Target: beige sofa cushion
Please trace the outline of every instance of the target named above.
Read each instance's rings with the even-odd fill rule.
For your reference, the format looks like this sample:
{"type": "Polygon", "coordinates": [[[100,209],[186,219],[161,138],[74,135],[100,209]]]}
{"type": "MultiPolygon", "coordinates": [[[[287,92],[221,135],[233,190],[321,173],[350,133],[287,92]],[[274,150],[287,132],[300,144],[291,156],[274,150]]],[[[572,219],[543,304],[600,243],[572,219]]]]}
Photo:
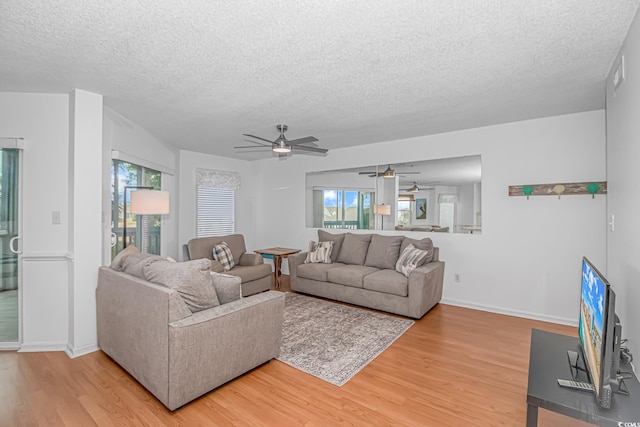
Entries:
{"type": "Polygon", "coordinates": [[[363,288],[364,284],[364,277],[379,270],[377,268],[358,265],[347,265],[345,266],[331,269],[327,273],[328,281],[334,283],[352,287],[363,288]]]}
{"type": "Polygon", "coordinates": [[[400,253],[400,249],[404,236],[385,236],[374,234],[371,239],[364,265],[384,269],[394,269],[400,253]]]}
{"type": "Polygon", "coordinates": [[[308,263],[298,264],[296,271],[298,277],[325,282],[328,281],[327,275],[330,270],[335,268],[344,266],[343,263],[332,263],[327,264],[321,263],[308,263]]]}
{"type": "Polygon", "coordinates": [[[191,311],[196,312],[220,305],[212,280],[210,273],[211,262],[205,258],[196,260],[178,263],[166,262],[154,262],[145,264],[143,268],[144,279],[157,284],[162,285],[175,290],[180,294],[191,311]]]}
{"type": "Polygon", "coordinates": [[[403,274],[399,273],[394,270],[384,269],[365,276],[363,286],[366,289],[399,296],[404,297],[408,296],[408,279],[403,274]]]}
{"type": "Polygon", "coordinates": [[[364,265],[372,235],[370,234],[360,234],[346,233],[339,253],[336,261],[346,264],[359,265],[364,265]]]}
{"type": "Polygon", "coordinates": [[[140,253],[137,247],[130,245],[118,253],[110,265],[112,269],[126,273],[139,278],[143,278],[143,269],[144,265],[158,261],[168,262],[166,258],[156,255],[145,253],[140,253]]]}

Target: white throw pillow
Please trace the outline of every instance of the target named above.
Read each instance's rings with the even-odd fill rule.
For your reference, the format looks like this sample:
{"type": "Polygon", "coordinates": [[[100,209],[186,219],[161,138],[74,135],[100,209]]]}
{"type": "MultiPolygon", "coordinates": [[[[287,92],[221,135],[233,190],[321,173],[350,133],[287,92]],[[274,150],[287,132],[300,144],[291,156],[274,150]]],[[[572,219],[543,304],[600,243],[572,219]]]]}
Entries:
{"type": "Polygon", "coordinates": [[[396,271],[401,273],[408,277],[413,270],[417,267],[428,254],[428,251],[415,248],[414,244],[408,244],[400,256],[396,264],[396,271]]]}
{"type": "Polygon", "coordinates": [[[305,258],[305,263],[331,263],[332,261],[330,256],[332,251],[334,242],[332,241],[326,241],[320,242],[310,241],[309,248],[306,259],[305,258]]]}

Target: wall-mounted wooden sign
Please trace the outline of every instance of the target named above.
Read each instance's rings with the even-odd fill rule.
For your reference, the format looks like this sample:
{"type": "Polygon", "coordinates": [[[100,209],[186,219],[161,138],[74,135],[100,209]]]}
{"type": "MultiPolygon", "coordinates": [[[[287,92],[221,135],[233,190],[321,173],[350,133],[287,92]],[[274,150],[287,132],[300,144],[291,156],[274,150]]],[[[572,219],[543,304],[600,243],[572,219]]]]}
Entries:
{"type": "Polygon", "coordinates": [[[520,185],[509,186],[509,196],[537,196],[549,195],[554,196],[589,194],[593,197],[597,194],[607,194],[607,181],[601,182],[560,183],[546,184],[520,185]]]}

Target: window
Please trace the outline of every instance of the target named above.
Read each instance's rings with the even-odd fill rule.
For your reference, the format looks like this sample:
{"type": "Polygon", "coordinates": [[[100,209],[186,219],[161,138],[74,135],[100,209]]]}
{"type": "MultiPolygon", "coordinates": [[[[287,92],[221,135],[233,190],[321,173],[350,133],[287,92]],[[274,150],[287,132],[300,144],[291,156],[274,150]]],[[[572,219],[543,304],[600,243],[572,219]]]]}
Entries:
{"type": "Polygon", "coordinates": [[[314,189],[314,227],[322,228],[371,229],[372,225],[371,222],[373,218],[372,211],[374,193],[368,191],[364,191],[341,189],[314,189]]]}
{"type": "Polygon", "coordinates": [[[406,226],[411,224],[411,206],[414,200],[414,195],[404,195],[400,194],[398,198],[397,205],[398,203],[397,212],[397,221],[398,225],[406,226]]]}
{"type": "MultiPolygon", "coordinates": [[[[111,180],[111,187],[112,231],[116,236],[116,243],[112,248],[112,259],[124,246],[124,234],[125,220],[124,215],[125,187],[138,186],[150,187],[161,190],[161,172],[123,161],[114,159],[112,163],[111,180]]],[[[127,212],[126,225],[127,245],[136,245],[141,251],[153,254],[160,254],[161,246],[161,215],[134,215],[129,212],[131,190],[127,190],[126,194],[127,212]]]]}
{"type": "Polygon", "coordinates": [[[235,233],[235,190],[240,189],[240,175],[235,172],[217,171],[196,169],[196,237],[217,236],[235,233]]]}
{"type": "Polygon", "coordinates": [[[196,237],[217,236],[231,234],[235,233],[234,218],[234,199],[235,194],[234,190],[222,188],[217,188],[197,187],[196,213],[196,237]]]}

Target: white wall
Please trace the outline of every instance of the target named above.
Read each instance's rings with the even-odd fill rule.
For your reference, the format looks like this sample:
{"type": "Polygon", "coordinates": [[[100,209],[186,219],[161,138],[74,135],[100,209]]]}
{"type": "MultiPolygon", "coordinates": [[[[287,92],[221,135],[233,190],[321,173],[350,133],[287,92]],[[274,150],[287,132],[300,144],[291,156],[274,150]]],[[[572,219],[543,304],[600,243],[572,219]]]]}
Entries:
{"type": "MultiPolygon", "coordinates": [[[[82,106],[76,110],[67,94],[0,93],[0,136],[25,138],[22,178],[22,283],[20,289],[20,310],[23,321],[21,351],[66,350],[74,356],[96,348],[95,321],[95,288],[99,259],[93,260],[94,250],[98,252],[108,244],[108,235],[104,229],[110,225],[109,174],[111,149],[117,149],[175,174],[177,150],[167,147],[142,128],[111,111],[101,114],[101,95],[75,90],[74,95],[80,94],[82,106]],[[85,202],[90,198],[99,194],[102,186],[102,206],[85,202]],[[103,227],[97,239],[92,233],[92,224],[101,222],[103,227]],[[52,224],[52,211],[60,212],[61,224],[52,224]],[[70,126],[77,133],[71,139],[70,126]],[[73,210],[79,220],[73,222],[73,210]],[[101,162],[102,174],[92,174],[100,169],[101,162]]],[[[163,254],[178,257],[177,214],[163,218],[163,232],[166,225],[168,237],[163,233],[163,254]]],[[[175,179],[170,176],[162,185],[175,196],[175,179]]],[[[172,212],[177,212],[177,197],[172,197],[172,212]]]]}
{"type": "MultiPolygon", "coordinates": [[[[382,163],[399,163],[418,159],[432,159],[481,154],[483,163],[482,202],[482,235],[434,233],[430,235],[441,251],[441,258],[446,262],[445,275],[444,302],[517,315],[571,324],[577,324],[581,256],[585,255],[601,266],[605,259],[605,196],[565,196],[560,199],[550,196],[525,198],[508,196],[508,185],[576,182],[605,180],[605,124],[603,111],[588,112],[520,122],[330,151],[326,158],[298,155],[284,161],[270,159],[254,162],[256,180],[254,205],[261,208],[256,211],[255,242],[257,246],[307,247],[308,241],[317,238],[317,230],[305,227],[305,172],[338,169],[382,163]],[[461,283],[453,282],[454,273],[460,274],[461,283]]],[[[419,232],[405,232],[415,237],[424,236],[419,232]]],[[[399,234],[385,229],[384,234],[399,234]]]]}
{"type": "Polygon", "coordinates": [[[616,310],[622,321],[622,335],[629,338],[629,346],[636,357],[640,356],[640,276],[640,231],[637,214],[640,210],[640,199],[637,192],[640,181],[640,168],[638,162],[640,158],[640,78],[640,18],[636,15],[621,51],[613,65],[611,72],[607,79],[606,100],[607,122],[607,169],[608,193],[608,213],[615,215],[615,231],[610,229],[608,233],[607,277],[617,294],[616,310]],[[622,55],[625,59],[625,80],[616,92],[613,91],[613,75],[622,55]]]}
{"type": "MultiPolygon", "coordinates": [[[[175,147],[168,146],[156,138],[143,128],[108,108],[104,108],[103,154],[104,158],[103,171],[103,180],[110,183],[111,159],[112,150],[118,151],[123,156],[123,160],[157,170],[162,171],[162,189],[170,192],[170,213],[162,216],[161,254],[178,259],[179,250],[178,225],[177,165],[178,151],[175,147]]],[[[103,263],[107,265],[110,261],[111,251],[109,247],[111,229],[110,186],[103,186],[103,236],[104,244],[103,263]]]]}
{"type": "Polygon", "coordinates": [[[64,350],[68,342],[68,323],[69,319],[68,294],[69,272],[72,254],[68,250],[69,222],[69,188],[68,184],[69,156],[69,96],[65,94],[46,94],[0,93],[0,136],[21,137],[26,139],[23,157],[22,186],[22,221],[23,239],[21,301],[21,313],[24,319],[22,332],[23,350],[57,349],[64,350]],[[60,211],[62,224],[54,225],[51,220],[51,211],[60,211]]]}
{"type": "MultiPolygon", "coordinates": [[[[179,204],[178,211],[180,220],[178,231],[178,241],[180,246],[196,236],[196,188],[195,169],[203,169],[236,172],[240,173],[241,187],[235,194],[235,227],[236,233],[243,234],[248,251],[259,248],[255,245],[256,235],[254,218],[259,215],[268,207],[257,204],[253,196],[256,191],[256,182],[259,176],[254,174],[252,162],[181,150],[179,154],[179,204]]],[[[266,204],[273,203],[267,199],[266,204]]],[[[301,185],[304,187],[304,180],[301,185]]],[[[304,222],[304,217],[300,219],[304,222]]]]}

